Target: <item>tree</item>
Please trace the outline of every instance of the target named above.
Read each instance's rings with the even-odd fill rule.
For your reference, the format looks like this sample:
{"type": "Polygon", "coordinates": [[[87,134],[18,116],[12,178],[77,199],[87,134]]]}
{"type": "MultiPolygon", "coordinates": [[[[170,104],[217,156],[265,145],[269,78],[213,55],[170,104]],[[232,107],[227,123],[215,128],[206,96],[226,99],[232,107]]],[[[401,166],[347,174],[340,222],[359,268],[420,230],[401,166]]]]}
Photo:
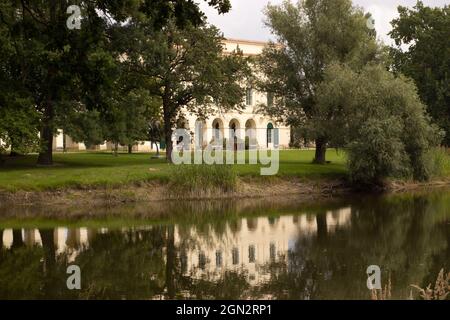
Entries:
{"type": "Polygon", "coordinates": [[[157,157],[161,156],[160,155],[160,150],[158,144],[159,142],[159,145],[162,141],[162,138],[164,134],[163,130],[162,121],[161,119],[155,118],[156,119],[152,119],[149,123],[148,130],[148,139],[152,144],[155,143],[157,149],[156,156],[157,157]]]}
{"type": "Polygon", "coordinates": [[[250,73],[247,62],[240,52],[227,55],[223,54],[222,36],[215,27],[203,25],[196,27],[189,23],[182,29],[178,28],[174,21],[170,21],[162,31],[154,32],[147,22],[134,21],[130,26],[138,43],[124,49],[127,57],[126,63],[149,83],[149,93],[160,98],[162,105],[162,116],[164,127],[164,136],[166,144],[166,159],[171,162],[172,144],[172,134],[177,118],[181,112],[191,112],[203,117],[219,109],[243,108],[244,89],[241,85],[246,77],[250,73]]]}
{"type": "Polygon", "coordinates": [[[382,65],[369,64],[360,71],[356,72],[346,65],[334,64],[327,68],[322,84],[317,89],[317,109],[312,121],[320,131],[324,132],[331,138],[330,142],[335,146],[345,148],[348,154],[348,162],[351,180],[358,185],[380,185],[385,178],[395,176],[412,177],[417,180],[427,180],[432,174],[430,167],[430,155],[432,148],[438,145],[441,137],[438,128],[432,124],[423,104],[417,94],[415,84],[404,76],[396,77],[382,65]]]}
{"type": "Polygon", "coordinates": [[[317,88],[323,80],[324,71],[332,62],[345,62],[355,68],[359,68],[377,57],[379,49],[376,43],[373,31],[367,28],[367,16],[360,9],[353,7],[351,0],[305,0],[294,4],[289,1],[285,1],[280,5],[270,5],[266,7],[267,25],[275,36],[278,43],[271,43],[264,51],[258,64],[265,78],[258,84],[262,91],[271,92],[277,97],[272,106],[262,107],[266,112],[294,127],[303,127],[307,129],[308,135],[315,138],[316,146],[315,163],[325,163],[325,156],[327,144],[330,138],[326,133],[318,131],[309,120],[316,110],[317,88]]]}
{"type": "Polygon", "coordinates": [[[115,86],[108,103],[108,107],[103,114],[101,120],[101,124],[104,129],[104,138],[114,144],[114,154],[117,155],[118,147],[119,144],[128,146],[128,153],[132,153],[132,146],[141,141],[146,140],[148,135],[148,125],[160,112],[160,102],[156,97],[149,94],[149,92],[142,83],[134,83],[129,77],[128,71],[126,69],[115,86]]]}
{"type": "MultiPolygon", "coordinates": [[[[197,4],[189,0],[126,0],[69,1],[65,0],[21,0],[23,1],[7,0],[0,3],[0,30],[6,29],[10,39],[7,44],[13,48],[15,60],[13,64],[18,67],[17,76],[32,99],[32,103],[40,117],[40,148],[38,163],[42,165],[51,165],[53,161],[52,153],[53,145],[53,136],[64,115],[77,113],[75,108],[104,111],[107,106],[108,97],[115,80],[118,58],[116,50],[109,33],[112,26],[122,25],[129,18],[144,14],[151,18],[152,29],[162,29],[168,20],[174,19],[179,26],[192,22],[198,25],[204,18],[197,4]],[[66,9],[74,3],[81,8],[81,30],[65,28],[69,16],[66,9]]],[[[231,6],[228,0],[208,0],[208,4],[215,7],[221,13],[227,12],[231,6]]]]}
{"type": "Polygon", "coordinates": [[[22,82],[18,72],[19,68],[14,52],[14,47],[8,30],[5,26],[0,24],[0,55],[2,58],[0,61],[0,124],[0,155],[9,147],[11,150],[11,155],[33,151],[36,147],[37,135],[38,115],[33,105],[32,100],[22,82]]]}
{"type": "Polygon", "coordinates": [[[28,94],[32,98],[32,102],[40,116],[40,148],[38,163],[44,165],[52,165],[53,136],[57,127],[59,116],[72,111],[71,108],[77,107],[84,104],[90,108],[96,107],[101,96],[106,94],[108,81],[111,71],[114,67],[114,60],[107,50],[108,42],[104,32],[108,26],[106,12],[116,0],[102,2],[104,11],[100,10],[96,1],[86,1],[78,2],[83,17],[81,30],[66,28],[66,23],[69,16],[66,12],[70,1],[62,0],[38,1],[4,1],[0,7],[1,24],[8,30],[16,59],[15,63],[18,67],[17,74],[28,94]]]}
{"type": "Polygon", "coordinates": [[[393,29],[390,34],[395,41],[396,47],[391,50],[394,71],[412,78],[416,83],[420,97],[427,107],[428,111],[435,121],[447,132],[443,141],[445,145],[450,146],[450,77],[449,73],[450,65],[450,47],[449,43],[450,33],[450,6],[446,5],[442,8],[434,8],[426,7],[419,0],[413,9],[398,7],[399,17],[391,22],[393,29]]]}

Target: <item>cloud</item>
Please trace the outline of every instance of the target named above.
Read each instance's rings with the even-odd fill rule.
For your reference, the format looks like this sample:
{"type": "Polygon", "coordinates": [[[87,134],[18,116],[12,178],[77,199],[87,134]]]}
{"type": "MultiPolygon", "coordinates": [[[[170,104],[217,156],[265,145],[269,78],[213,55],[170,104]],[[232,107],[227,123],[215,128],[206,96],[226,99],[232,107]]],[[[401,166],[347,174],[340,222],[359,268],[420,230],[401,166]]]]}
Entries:
{"type": "MultiPolygon", "coordinates": [[[[225,37],[252,40],[257,40],[266,41],[273,38],[268,29],[263,25],[264,17],[263,10],[268,3],[275,4],[279,4],[284,0],[231,0],[232,4],[232,11],[224,15],[218,15],[217,12],[202,1],[200,5],[202,9],[206,14],[210,23],[220,28],[224,33],[225,37]]],[[[390,23],[394,18],[398,16],[397,11],[399,5],[411,7],[416,4],[416,0],[354,0],[353,3],[363,8],[365,12],[371,12],[375,20],[375,25],[379,38],[387,44],[391,44],[393,42],[388,35],[391,29],[390,23]]],[[[450,4],[450,0],[423,0],[424,4],[430,6],[436,6],[440,7],[450,4]]]]}

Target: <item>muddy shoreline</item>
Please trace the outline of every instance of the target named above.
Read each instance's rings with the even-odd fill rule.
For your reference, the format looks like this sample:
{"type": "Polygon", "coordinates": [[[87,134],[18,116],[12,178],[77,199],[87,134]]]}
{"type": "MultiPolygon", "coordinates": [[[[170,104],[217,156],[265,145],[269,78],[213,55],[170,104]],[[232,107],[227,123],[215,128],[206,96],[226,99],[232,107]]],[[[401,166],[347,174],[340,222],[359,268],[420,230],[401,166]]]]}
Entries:
{"type": "MultiPolygon", "coordinates": [[[[152,182],[136,185],[127,185],[119,187],[104,187],[84,189],[73,189],[42,191],[24,191],[10,192],[0,191],[0,207],[6,208],[13,206],[54,206],[59,207],[82,206],[110,206],[129,203],[133,204],[140,203],[144,204],[150,202],[154,203],[166,201],[195,200],[259,199],[268,198],[274,199],[288,197],[293,197],[297,200],[320,200],[343,196],[363,194],[371,194],[367,192],[358,192],[351,188],[345,181],[337,180],[306,181],[298,179],[286,179],[279,178],[270,180],[253,179],[245,180],[239,179],[237,190],[233,192],[212,191],[208,192],[180,194],[173,191],[169,185],[158,182],[152,182]]],[[[388,184],[386,189],[371,193],[396,193],[429,188],[450,187],[450,178],[423,183],[418,183],[399,181],[393,181],[388,184]]]]}

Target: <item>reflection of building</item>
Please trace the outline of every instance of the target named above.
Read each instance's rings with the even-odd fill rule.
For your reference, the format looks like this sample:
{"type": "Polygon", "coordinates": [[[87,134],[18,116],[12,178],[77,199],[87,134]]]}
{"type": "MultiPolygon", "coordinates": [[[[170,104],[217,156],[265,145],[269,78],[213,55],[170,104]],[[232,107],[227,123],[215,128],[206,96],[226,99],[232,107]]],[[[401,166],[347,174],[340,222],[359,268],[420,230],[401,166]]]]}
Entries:
{"type": "MultiPolygon", "coordinates": [[[[240,112],[222,112],[219,105],[217,109],[217,113],[204,119],[201,119],[184,111],[177,124],[178,128],[186,129],[193,135],[198,135],[201,147],[211,143],[219,134],[221,138],[237,140],[244,143],[247,138],[249,146],[262,149],[270,149],[276,146],[283,148],[289,146],[290,138],[290,129],[278,123],[273,119],[263,114],[256,109],[262,104],[269,105],[273,104],[274,98],[272,94],[263,92],[259,92],[249,85],[246,92],[245,101],[246,108],[240,112]]],[[[261,53],[266,44],[262,42],[242,40],[226,39],[224,42],[224,53],[229,53],[237,49],[241,50],[245,56],[255,56],[261,53]]],[[[82,143],[76,143],[67,135],[63,134],[62,130],[59,130],[57,136],[55,136],[53,145],[55,150],[62,150],[65,146],[67,150],[85,150],[86,146],[82,143]]],[[[149,151],[157,149],[148,141],[144,141],[132,147],[136,151],[149,151]]],[[[106,143],[94,147],[94,149],[101,150],[112,149],[112,144],[106,143]]]]}
{"type": "MultiPolygon", "coordinates": [[[[89,243],[95,236],[95,230],[84,228],[71,229],[63,227],[54,228],[53,234],[53,238],[56,254],[66,253],[68,256],[69,262],[74,260],[81,251],[89,247],[89,243]]],[[[21,243],[27,246],[43,245],[41,236],[38,229],[22,229],[17,233],[15,235],[12,229],[4,229],[2,237],[3,242],[3,246],[9,249],[13,246],[13,243],[21,243]],[[15,239],[15,237],[20,237],[20,239],[15,239]]]]}
{"type": "MultiPolygon", "coordinates": [[[[156,240],[162,246],[165,241],[165,260],[169,255],[169,242],[174,244],[173,257],[177,256],[183,274],[198,279],[205,277],[211,280],[217,280],[223,276],[225,271],[235,271],[248,277],[247,281],[253,285],[268,281],[270,276],[264,268],[269,262],[289,262],[289,250],[298,249],[304,239],[312,239],[324,233],[333,233],[337,228],[349,226],[351,214],[350,208],[344,208],[339,210],[331,211],[318,215],[306,214],[291,216],[272,217],[238,218],[219,225],[211,224],[205,229],[198,228],[194,225],[176,225],[169,230],[174,231],[173,238],[169,237],[167,229],[157,227],[156,237],[142,237],[141,231],[148,230],[154,230],[155,226],[142,226],[131,229],[125,228],[109,231],[105,228],[98,229],[57,227],[53,230],[31,229],[5,229],[0,235],[1,243],[7,248],[15,248],[21,246],[41,246],[54,249],[56,256],[62,254],[72,263],[83,251],[89,248],[93,248],[92,240],[100,240],[100,235],[110,232],[115,232],[122,235],[124,240],[132,246],[135,242],[156,240]]],[[[110,243],[106,242],[100,247],[107,250],[110,243]]],[[[137,254],[148,255],[146,251],[136,251],[137,254]]],[[[96,254],[95,250],[91,253],[96,254]]]]}
{"type": "MultiPolygon", "coordinates": [[[[247,218],[228,224],[226,230],[219,232],[211,230],[206,234],[199,233],[194,226],[189,231],[188,239],[196,239],[195,246],[189,246],[183,251],[183,241],[185,237],[185,230],[176,229],[175,238],[176,246],[181,248],[180,259],[184,273],[199,278],[206,276],[218,279],[225,271],[242,269],[248,272],[248,281],[252,284],[257,284],[268,280],[269,275],[262,272],[261,268],[268,263],[287,259],[287,252],[293,249],[299,239],[316,235],[318,228],[316,217],[304,214],[299,216],[284,216],[277,218],[266,217],[252,218],[247,218]]],[[[335,228],[350,224],[351,208],[345,208],[335,211],[328,211],[325,216],[327,228],[327,232],[334,232],[335,228]]]]}

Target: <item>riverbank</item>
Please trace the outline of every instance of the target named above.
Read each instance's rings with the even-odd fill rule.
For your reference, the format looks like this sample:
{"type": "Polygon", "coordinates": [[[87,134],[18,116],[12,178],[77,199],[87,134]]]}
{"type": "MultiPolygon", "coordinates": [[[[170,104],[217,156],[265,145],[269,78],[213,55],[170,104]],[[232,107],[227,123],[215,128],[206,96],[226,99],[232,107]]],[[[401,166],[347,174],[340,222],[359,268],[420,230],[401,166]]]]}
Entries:
{"type": "MultiPolygon", "coordinates": [[[[330,163],[323,165],[315,165],[310,162],[314,154],[313,150],[282,150],[280,154],[280,164],[278,176],[259,176],[260,165],[234,165],[232,170],[202,170],[198,172],[169,165],[162,159],[154,159],[151,154],[121,154],[117,157],[103,152],[55,154],[55,165],[51,167],[35,167],[35,155],[10,159],[0,170],[0,205],[6,207],[14,205],[25,206],[37,205],[54,206],[90,206],[113,205],[127,203],[211,199],[244,199],[293,196],[301,200],[320,199],[355,193],[346,182],[345,154],[330,149],[326,155],[330,163]],[[200,175],[204,175],[198,181],[192,182],[200,175]],[[228,184],[234,187],[223,189],[228,184]],[[187,188],[180,190],[180,184],[187,188]]],[[[391,181],[387,187],[387,191],[398,192],[421,188],[445,186],[450,185],[450,170],[447,166],[442,177],[426,183],[420,183],[405,181],[391,181]]]]}
{"type": "MultiPolygon", "coordinates": [[[[13,206],[17,207],[38,206],[74,207],[78,206],[91,207],[121,205],[119,204],[154,203],[169,201],[191,200],[262,199],[282,199],[286,197],[294,197],[299,201],[319,201],[327,199],[348,196],[357,196],[364,193],[353,190],[344,180],[327,180],[305,181],[294,178],[273,178],[269,180],[250,178],[239,178],[236,191],[223,192],[219,190],[212,190],[208,193],[202,192],[181,194],[173,191],[170,184],[156,181],[132,185],[125,185],[118,187],[103,187],[84,189],[74,189],[43,191],[32,191],[0,192],[0,207],[7,208],[13,206]]],[[[422,183],[399,181],[391,181],[384,193],[398,193],[431,188],[450,187],[450,179],[442,180],[443,179],[422,183]]]]}

